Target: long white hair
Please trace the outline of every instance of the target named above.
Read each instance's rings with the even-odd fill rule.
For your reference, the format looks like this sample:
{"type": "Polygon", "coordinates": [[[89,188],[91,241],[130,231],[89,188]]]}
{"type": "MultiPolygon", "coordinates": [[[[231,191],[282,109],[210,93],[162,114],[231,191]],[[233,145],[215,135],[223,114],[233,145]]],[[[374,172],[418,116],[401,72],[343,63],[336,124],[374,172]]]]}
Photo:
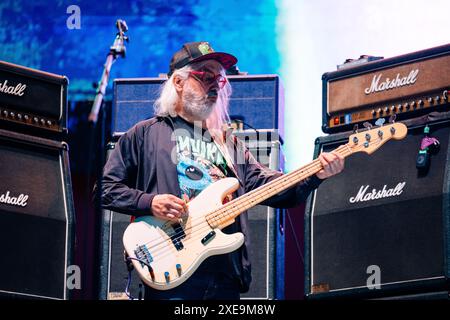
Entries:
{"type": "MultiPolygon", "coordinates": [[[[201,69],[206,63],[206,61],[202,61],[200,62],[191,64],[174,71],[170,78],[161,86],[159,98],[155,101],[154,106],[155,115],[160,116],[177,116],[176,107],[179,100],[180,99],[176,91],[173,79],[178,76],[185,80],[188,78],[190,71],[201,69]]],[[[223,139],[222,134],[224,125],[228,123],[230,120],[228,112],[229,101],[232,91],[231,86],[228,81],[227,81],[223,88],[218,91],[218,98],[212,111],[209,117],[205,120],[206,126],[211,135],[221,143],[223,143],[223,139]]],[[[224,68],[220,66],[220,74],[226,78],[226,74],[224,68]]]]}

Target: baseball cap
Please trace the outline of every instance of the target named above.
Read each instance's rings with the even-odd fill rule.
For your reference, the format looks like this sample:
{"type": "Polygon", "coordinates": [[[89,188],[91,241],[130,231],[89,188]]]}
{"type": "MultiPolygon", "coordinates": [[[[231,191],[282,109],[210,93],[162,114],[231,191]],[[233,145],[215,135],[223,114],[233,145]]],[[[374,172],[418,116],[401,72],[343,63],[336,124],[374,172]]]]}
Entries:
{"type": "Polygon", "coordinates": [[[185,43],[180,50],[175,53],[172,58],[170,64],[170,69],[168,75],[170,77],[176,69],[179,69],[191,63],[197,62],[205,60],[212,59],[217,61],[226,69],[230,68],[237,63],[237,58],[230,54],[221,52],[215,52],[208,42],[195,42],[185,43]]]}

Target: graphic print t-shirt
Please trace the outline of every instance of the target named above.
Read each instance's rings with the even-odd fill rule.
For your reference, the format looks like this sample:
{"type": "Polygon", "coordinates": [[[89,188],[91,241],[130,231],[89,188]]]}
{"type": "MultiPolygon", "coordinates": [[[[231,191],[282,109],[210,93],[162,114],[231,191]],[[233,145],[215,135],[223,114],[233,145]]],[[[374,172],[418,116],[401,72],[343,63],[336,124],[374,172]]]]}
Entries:
{"type": "Polygon", "coordinates": [[[179,117],[173,118],[176,130],[177,162],[177,167],[178,179],[182,198],[186,197],[190,200],[195,197],[208,186],[212,183],[226,177],[229,172],[226,161],[221,152],[211,138],[208,131],[201,128],[194,129],[193,125],[179,117]]]}
{"type": "MultiPolygon", "coordinates": [[[[177,152],[177,168],[178,180],[181,192],[180,198],[190,200],[196,197],[199,193],[212,183],[228,176],[229,174],[229,169],[226,164],[226,161],[221,152],[213,141],[208,131],[198,127],[194,129],[193,125],[180,117],[176,117],[172,119],[175,127],[175,132],[177,152]]],[[[205,260],[199,268],[199,270],[229,272],[231,268],[229,257],[226,255],[214,255],[205,260]]],[[[231,200],[233,196],[229,195],[223,202],[227,202],[231,200]]]]}

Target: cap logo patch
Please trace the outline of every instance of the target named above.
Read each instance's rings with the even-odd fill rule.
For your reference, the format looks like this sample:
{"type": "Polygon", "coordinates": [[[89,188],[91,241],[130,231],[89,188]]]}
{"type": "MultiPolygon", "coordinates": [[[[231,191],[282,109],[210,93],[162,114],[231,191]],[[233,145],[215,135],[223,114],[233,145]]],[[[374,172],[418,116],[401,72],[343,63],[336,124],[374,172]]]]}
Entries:
{"type": "Polygon", "coordinates": [[[208,43],[201,43],[198,47],[199,51],[203,54],[201,55],[206,55],[206,54],[214,52],[212,48],[210,47],[208,43]]]}

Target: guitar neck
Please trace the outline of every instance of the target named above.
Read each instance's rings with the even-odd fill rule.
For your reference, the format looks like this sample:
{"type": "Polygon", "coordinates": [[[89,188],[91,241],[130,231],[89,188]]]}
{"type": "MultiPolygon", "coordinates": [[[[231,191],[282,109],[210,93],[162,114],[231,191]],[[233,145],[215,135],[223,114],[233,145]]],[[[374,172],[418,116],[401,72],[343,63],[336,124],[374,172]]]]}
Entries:
{"type": "MultiPolygon", "coordinates": [[[[317,159],[304,166],[287,174],[283,175],[260,187],[227,203],[219,209],[211,213],[207,216],[207,220],[212,227],[219,227],[223,225],[227,225],[227,222],[234,219],[243,212],[276,195],[283,191],[292,187],[301,181],[317,173],[323,168],[321,162],[317,159]]],[[[339,154],[344,158],[351,154],[352,150],[345,143],[333,151],[339,154]]]]}

